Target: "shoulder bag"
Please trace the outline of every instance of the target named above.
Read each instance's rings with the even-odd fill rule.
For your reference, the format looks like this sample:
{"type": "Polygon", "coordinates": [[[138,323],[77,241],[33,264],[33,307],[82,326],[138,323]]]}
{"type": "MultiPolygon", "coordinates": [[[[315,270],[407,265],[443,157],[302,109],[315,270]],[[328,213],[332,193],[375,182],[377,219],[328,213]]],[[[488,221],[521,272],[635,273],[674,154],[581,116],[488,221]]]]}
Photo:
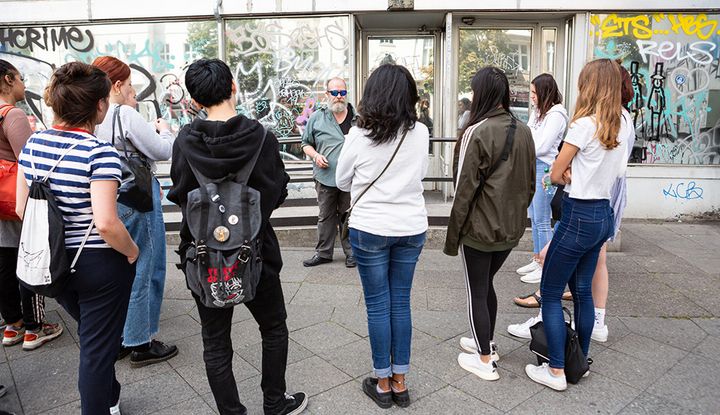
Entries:
{"type": "Polygon", "coordinates": [[[347,239],[349,235],[349,220],[352,210],[357,203],[362,197],[377,181],[385,172],[391,164],[404,140],[409,130],[406,130],[403,134],[395,150],[387,164],[377,177],[360,193],[348,210],[344,212],[341,216],[341,230],[340,228],[341,239],[347,239]]]}

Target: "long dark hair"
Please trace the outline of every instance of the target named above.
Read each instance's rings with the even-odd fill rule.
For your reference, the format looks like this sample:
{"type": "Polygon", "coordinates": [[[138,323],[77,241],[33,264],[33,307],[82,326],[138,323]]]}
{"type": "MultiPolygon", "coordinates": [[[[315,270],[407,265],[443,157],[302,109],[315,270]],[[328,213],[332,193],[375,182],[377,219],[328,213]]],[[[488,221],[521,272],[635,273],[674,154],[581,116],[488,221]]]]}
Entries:
{"type": "Polygon", "coordinates": [[[358,115],[357,126],[370,131],[369,138],[377,145],[392,141],[402,128],[401,134],[413,127],[418,119],[416,109],[416,104],[419,98],[415,81],[409,71],[404,66],[393,64],[384,64],[375,69],[367,80],[361,101],[358,105],[358,115]]]}
{"type": "Polygon", "coordinates": [[[495,109],[500,106],[508,113],[513,116],[510,110],[510,97],[509,82],[505,74],[501,69],[492,66],[488,66],[479,70],[474,76],[471,81],[471,85],[473,93],[473,98],[471,104],[469,119],[460,135],[461,139],[467,129],[471,126],[481,121],[487,113],[495,109]]]}
{"type": "Polygon", "coordinates": [[[537,117],[541,120],[554,105],[562,103],[562,95],[559,91],[556,81],[550,74],[544,73],[534,78],[531,83],[535,86],[536,94],[538,102],[538,107],[537,109],[538,113],[537,117]]]}

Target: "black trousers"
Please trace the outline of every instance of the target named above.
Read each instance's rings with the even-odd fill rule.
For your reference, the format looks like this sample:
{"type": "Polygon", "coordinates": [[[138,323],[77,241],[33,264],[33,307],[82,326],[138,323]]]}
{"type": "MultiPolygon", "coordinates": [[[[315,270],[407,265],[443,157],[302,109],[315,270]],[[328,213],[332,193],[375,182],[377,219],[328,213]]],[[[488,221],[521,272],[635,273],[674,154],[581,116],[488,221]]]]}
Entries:
{"type": "MultiPolygon", "coordinates": [[[[285,406],[284,394],[286,390],[285,375],[288,350],[288,330],[286,324],[287,317],[281,284],[278,274],[264,272],[258,285],[255,298],[245,304],[258,324],[262,339],[262,375],[261,386],[264,398],[264,411],[266,415],[277,414],[284,410],[285,406]]],[[[236,383],[232,369],[233,351],[231,337],[231,329],[233,308],[218,309],[205,307],[194,295],[201,321],[204,351],[203,356],[210,386],[220,415],[243,415],[247,413],[246,407],[240,402],[236,383]]]]}
{"type": "MultiPolygon", "coordinates": [[[[120,385],[116,378],[114,366],[121,344],[122,335],[135,273],[135,266],[128,263],[126,257],[113,249],[85,248],[81,254],[76,265],[76,270],[65,289],[56,299],[62,306],[78,323],[78,333],[80,342],[79,387],[82,415],[107,414],[110,407],[118,403],[120,394],[120,385]]],[[[77,250],[67,250],[69,258],[73,258],[77,250]]]]}
{"type": "Polygon", "coordinates": [[[44,297],[36,294],[20,285],[17,279],[16,270],[18,252],[17,248],[2,247],[0,250],[0,314],[7,324],[13,323],[22,319],[27,330],[36,330],[44,320],[45,316],[45,301],[44,297]]]}
{"type": "Polygon", "coordinates": [[[497,313],[497,299],[493,284],[493,278],[510,254],[511,250],[492,252],[485,252],[463,245],[461,251],[464,266],[467,292],[469,317],[472,333],[478,347],[479,354],[490,355],[490,341],[493,340],[497,313]]]}
{"type": "MultiPolygon", "coordinates": [[[[336,236],[339,230],[341,216],[350,206],[350,193],[342,191],[335,187],[326,186],[316,181],[316,187],[319,209],[317,230],[318,236],[318,242],[316,246],[316,251],[320,257],[329,259],[333,258],[334,249],[336,236]]],[[[341,239],[341,245],[346,257],[352,255],[352,251],[349,239],[341,239]]]]}

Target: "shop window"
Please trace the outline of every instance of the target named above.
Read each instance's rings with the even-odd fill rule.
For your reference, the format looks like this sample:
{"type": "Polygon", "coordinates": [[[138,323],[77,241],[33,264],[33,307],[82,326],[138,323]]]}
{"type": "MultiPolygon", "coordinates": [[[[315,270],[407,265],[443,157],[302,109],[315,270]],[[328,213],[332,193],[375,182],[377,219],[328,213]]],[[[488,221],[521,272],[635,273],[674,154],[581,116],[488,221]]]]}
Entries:
{"type": "Polygon", "coordinates": [[[720,165],[720,36],[720,14],[678,14],[668,13],[642,14],[593,14],[590,20],[590,57],[618,59],[629,72],[633,81],[634,96],[628,107],[633,119],[637,138],[631,157],[631,162],[654,164],[681,164],[720,165]]]}

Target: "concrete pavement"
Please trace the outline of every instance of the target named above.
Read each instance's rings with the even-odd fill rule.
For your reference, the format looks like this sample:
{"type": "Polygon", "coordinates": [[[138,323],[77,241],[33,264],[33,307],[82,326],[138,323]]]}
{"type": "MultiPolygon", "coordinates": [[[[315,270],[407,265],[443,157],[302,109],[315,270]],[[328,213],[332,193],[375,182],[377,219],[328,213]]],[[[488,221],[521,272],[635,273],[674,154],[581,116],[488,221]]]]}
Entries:
{"type": "MultiPolygon", "coordinates": [[[[312,249],[290,248],[284,250],[283,286],[289,314],[290,348],[287,376],[289,391],[303,390],[311,396],[307,414],[363,414],[386,413],[434,414],[559,413],[634,414],[720,414],[720,223],[655,223],[627,221],[623,228],[622,252],[609,254],[610,294],[608,309],[609,342],[591,344],[591,376],[560,394],[531,382],[524,373],[524,365],[534,361],[525,341],[511,337],[505,330],[507,324],[521,322],[538,311],[518,308],[511,303],[513,295],[530,293],[537,285],[523,284],[513,270],[529,261],[529,252],[514,251],[496,278],[499,312],[495,339],[500,349],[500,381],[484,382],[458,367],[459,337],[469,333],[464,285],[459,258],[447,257],[437,250],[424,250],[417,268],[413,291],[413,352],[408,382],[414,403],[408,408],[383,411],[362,394],[359,382],[372,371],[364,306],[357,270],[344,268],[340,253],[333,264],[305,269],[300,262],[312,254],[312,249]]],[[[169,263],[159,340],[178,344],[180,354],[168,362],[132,370],[127,359],[115,365],[123,387],[121,405],[123,414],[213,414],[216,410],[203,367],[199,317],[181,274],[169,263]]],[[[52,301],[48,300],[48,320],[63,322],[67,331],[58,339],[33,352],[23,352],[19,346],[0,349],[0,383],[8,386],[8,394],[0,400],[0,408],[20,414],[79,414],[77,383],[78,348],[74,321],[52,301]]],[[[240,395],[250,414],[261,414],[260,367],[260,338],[255,322],[243,306],[235,308],[233,333],[234,369],[240,395]]],[[[169,247],[169,262],[177,258],[169,247]]]]}

